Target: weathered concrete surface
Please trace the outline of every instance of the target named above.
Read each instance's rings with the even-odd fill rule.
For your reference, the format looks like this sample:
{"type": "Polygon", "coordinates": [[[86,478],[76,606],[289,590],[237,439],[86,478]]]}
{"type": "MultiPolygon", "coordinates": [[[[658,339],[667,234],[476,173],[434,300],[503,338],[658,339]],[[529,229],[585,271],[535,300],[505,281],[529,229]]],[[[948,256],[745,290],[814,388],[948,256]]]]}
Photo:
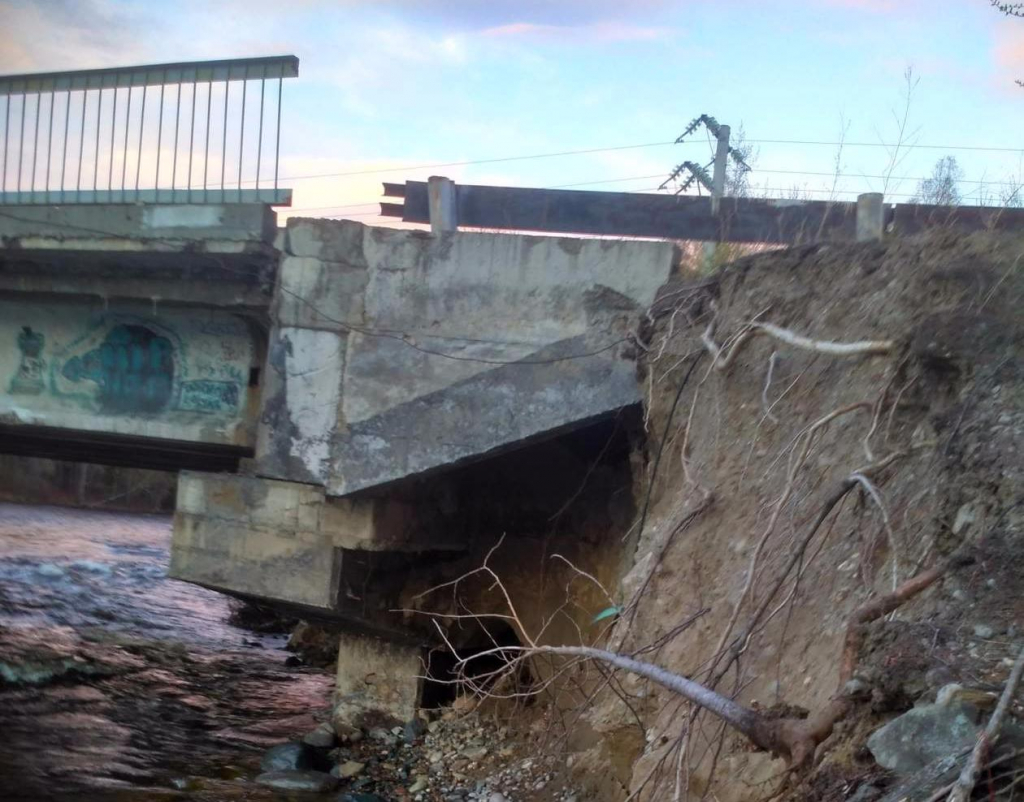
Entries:
{"type": "Polygon", "coordinates": [[[0,292],[93,295],[103,299],[133,298],[165,303],[184,303],[264,309],[268,306],[277,259],[275,215],[270,207],[259,205],[168,205],[126,204],[122,205],[38,206],[9,208],[0,219],[0,292]]]}
{"type": "Polygon", "coordinates": [[[424,668],[421,648],[360,635],[344,634],[341,640],[338,656],[336,682],[336,703],[334,715],[336,729],[343,731],[346,726],[361,726],[369,715],[383,713],[403,723],[414,720],[419,702],[424,668]]]}
{"type": "Polygon", "coordinates": [[[424,489],[421,497],[327,498],[322,487],[246,476],[184,472],[179,477],[169,575],[231,593],[356,614],[371,628],[377,611],[366,611],[363,604],[344,604],[339,599],[339,587],[344,579],[343,595],[354,596],[353,588],[360,589],[366,577],[357,556],[367,552],[410,552],[457,549],[466,545],[457,532],[445,532],[444,519],[436,491],[424,489]]]}
{"type": "Polygon", "coordinates": [[[478,458],[531,438],[550,434],[639,401],[626,339],[637,311],[648,306],[671,271],[676,253],[670,243],[607,241],[453,232],[434,237],[423,233],[367,227],[357,223],[292,219],[288,225],[274,308],[276,328],[270,348],[266,394],[257,452],[258,472],[270,477],[323,484],[331,495],[343,495],[478,458]]]}
{"type": "Polygon", "coordinates": [[[258,333],[246,319],[221,310],[171,308],[154,310],[150,305],[125,303],[106,305],[86,298],[53,300],[26,296],[0,299],[0,421],[5,425],[38,426],[234,446],[253,447],[258,399],[249,381],[253,371],[259,369],[263,357],[258,333]]]}
{"type": "Polygon", "coordinates": [[[27,206],[7,207],[0,226],[5,247],[31,250],[43,247],[52,247],[54,239],[62,250],[152,250],[155,246],[166,251],[183,250],[186,242],[199,239],[210,243],[213,249],[227,249],[226,243],[272,242],[276,233],[276,217],[271,206],[260,204],[236,204],[170,205],[125,203],[121,204],[27,206]]]}

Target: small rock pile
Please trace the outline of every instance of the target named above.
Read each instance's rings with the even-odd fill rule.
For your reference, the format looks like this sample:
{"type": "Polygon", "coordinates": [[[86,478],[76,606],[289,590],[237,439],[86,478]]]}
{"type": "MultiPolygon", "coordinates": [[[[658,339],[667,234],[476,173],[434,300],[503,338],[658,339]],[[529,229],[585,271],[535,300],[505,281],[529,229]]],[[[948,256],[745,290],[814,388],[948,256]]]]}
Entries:
{"type": "Polygon", "coordinates": [[[522,742],[512,739],[509,729],[458,708],[433,712],[403,726],[361,729],[342,722],[320,725],[297,742],[275,746],[264,755],[256,782],[279,790],[318,793],[338,792],[337,802],[511,802],[542,799],[557,802],[575,802],[581,797],[566,785],[558,757],[525,755],[522,742]]]}

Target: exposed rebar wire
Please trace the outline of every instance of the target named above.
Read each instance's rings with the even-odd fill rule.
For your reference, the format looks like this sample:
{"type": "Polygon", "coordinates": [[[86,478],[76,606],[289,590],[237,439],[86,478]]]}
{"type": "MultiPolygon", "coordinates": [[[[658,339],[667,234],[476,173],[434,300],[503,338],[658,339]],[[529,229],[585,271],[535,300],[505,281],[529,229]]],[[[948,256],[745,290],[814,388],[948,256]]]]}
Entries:
{"type": "Polygon", "coordinates": [[[207,107],[205,131],[204,142],[204,160],[203,183],[204,201],[205,199],[207,186],[209,157],[208,158],[209,148],[209,133],[211,116],[212,100],[212,81],[207,83],[207,107]]]}
{"type": "MultiPolygon", "coordinates": [[[[163,122],[164,100],[166,81],[166,72],[165,70],[160,89],[158,121],[158,135],[154,185],[155,189],[159,190],[159,181],[163,122]]],[[[159,195],[157,199],[159,202],[159,195]]]]}
{"type": "Polygon", "coordinates": [[[101,125],[103,102],[103,88],[101,86],[98,92],[98,105],[96,123],[96,134],[94,160],[93,193],[95,193],[98,187],[98,173],[100,146],[101,125]]]}
{"type": "MultiPolygon", "coordinates": [[[[256,165],[256,174],[255,187],[258,191],[259,186],[261,162],[264,106],[266,75],[266,68],[264,67],[260,90],[260,109],[258,133],[258,141],[256,165]]],[[[241,172],[239,177],[241,185],[241,172]]]]}
{"type": "Polygon", "coordinates": [[[81,192],[81,180],[82,166],[84,159],[85,127],[88,105],[88,98],[89,92],[87,88],[83,92],[83,100],[80,131],[79,150],[78,161],[76,167],[76,192],[81,192]]]}
{"type": "Polygon", "coordinates": [[[241,105],[240,126],[239,154],[238,181],[237,185],[239,202],[241,202],[242,194],[242,187],[241,183],[244,151],[244,141],[245,121],[246,103],[247,79],[243,79],[242,84],[243,89],[241,105]]]}
{"type": "Polygon", "coordinates": [[[12,95],[5,96],[5,113],[4,136],[3,169],[2,176],[0,176],[0,191],[6,191],[6,183],[9,137],[9,127],[10,107],[12,100],[12,95]]]}
{"type": "Polygon", "coordinates": [[[276,126],[275,151],[274,178],[274,190],[278,188],[279,165],[280,143],[281,117],[283,79],[279,77],[278,82],[277,125],[276,126]]]}
{"type": "Polygon", "coordinates": [[[18,168],[17,185],[17,189],[19,193],[21,192],[22,182],[24,142],[24,134],[27,98],[27,94],[22,94],[22,101],[20,127],[18,168]]]}
{"type": "Polygon", "coordinates": [[[111,121],[110,144],[110,155],[108,169],[108,181],[107,188],[108,192],[112,192],[113,186],[112,180],[113,174],[114,155],[117,115],[118,87],[115,85],[113,89],[113,107],[111,121]]]}
{"type": "Polygon", "coordinates": [[[172,179],[171,181],[172,201],[174,196],[174,191],[176,187],[176,171],[178,148],[180,117],[180,111],[182,84],[177,84],[175,120],[175,127],[174,144],[172,162],[172,179]]]}
{"type": "Polygon", "coordinates": [[[53,123],[53,116],[55,100],[55,91],[51,90],[48,117],[47,164],[46,162],[45,181],[46,200],[49,201],[51,162],[53,123]]]}
{"type": "Polygon", "coordinates": [[[70,113],[71,93],[70,90],[66,93],[64,136],[62,144],[62,160],[61,171],[60,194],[61,202],[65,201],[64,200],[67,149],[67,144],[69,131],[70,113]]]}
{"type": "Polygon", "coordinates": [[[30,180],[30,189],[34,189],[36,176],[37,166],[39,127],[39,122],[41,98],[41,94],[37,94],[36,98],[34,128],[33,149],[32,170],[30,180]]]}
{"type": "Polygon", "coordinates": [[[227,143],[227,133],[228,111],[230,92],[230,81],[225,81],[224,109],[222,139],[221,174],[220,188],[222,200],[224,196],[227,155],[226,147],[227,143]]]}
{"type": "Polygon", "coordinates": [[[132,93],[132,87],[129,83],[126,110],[126,115],[124,139],[121,184],[121,196],[122,202],[125,198],[125,187],[127,162],[128,142],[130,126],[130,117],[132,93]]]}
{"type": "Polygon", "coordinates": [[[188,199],[191,200],[191,188],[193,164],[193,150],[195,126],[195,108],[197,88],[197,83],[193,81],[193,86],[191,108],[191,129],[189,147],[188,178],[186,189],[188,190],[187,195],[188,199]]]}
{"type": "Polygon", "coordinates": [[[135,189],[136,199],[138,199],[140,175],[141,173],[142,151],[145,117],[145,113],[148,85],[144,83],[143,88],[142,102],[140,112],[140,121],[136,165],[135,189]]]}

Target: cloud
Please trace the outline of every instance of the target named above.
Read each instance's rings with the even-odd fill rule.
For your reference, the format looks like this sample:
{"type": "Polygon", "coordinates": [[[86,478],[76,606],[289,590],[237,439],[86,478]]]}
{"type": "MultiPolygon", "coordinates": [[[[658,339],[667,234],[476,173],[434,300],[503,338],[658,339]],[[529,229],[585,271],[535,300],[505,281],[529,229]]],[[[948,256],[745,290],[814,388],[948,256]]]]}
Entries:
{"type": "Polygon", "coordinates": [[[1002,25],[996,29],[992,54],[994,63],[998,70],[1010,76],[1024,80],[1024,26],[1002,25]]]}
{"type": "MultiPolygon", "coordinates": [[[[400,11],[407,15],[457,28],[472,30],[488,29],[524,22],[536,25],[576,28],[619,17],[622,13],[624,4],[619,0],[560,0],[556,3],[549,0],[463,0],[459,3],[448,0],[378,0],[375,7],[400,11]]],[[[630,18],[636,20],[672,7],[670,0],[632,0],[628,5],[630,18]]]]}
{"type": "Polygon", "coordinates": [[[147,26],[138,15],[107,0],[40,0],[34,3],[23,0],[0,0],[0,16],[5,22],[0,28],[0,72],[22,72],[101,67],[144,59],[147,26]]]}
{"type": "Polygon", "coordinates": [[[484,29],[481,34],[488,37],[531,39],[564,42],[569,41],[580,41],[606,43],[656,40],[667,37],[670,33],[669,28],[640,26],[608,20],[603,20],[580,26],[570,26],[543,24],[528,22],[515,22],[484,29]],[[572,33],[572,39],[565,38],[572,33]]]}
{"type": "Polygon", "coordinates": [[[897,0],[826,0],[826,5],[857,11],[876,13],[890,13],[905,5],[905,3],[898,3],[897,0]]]}

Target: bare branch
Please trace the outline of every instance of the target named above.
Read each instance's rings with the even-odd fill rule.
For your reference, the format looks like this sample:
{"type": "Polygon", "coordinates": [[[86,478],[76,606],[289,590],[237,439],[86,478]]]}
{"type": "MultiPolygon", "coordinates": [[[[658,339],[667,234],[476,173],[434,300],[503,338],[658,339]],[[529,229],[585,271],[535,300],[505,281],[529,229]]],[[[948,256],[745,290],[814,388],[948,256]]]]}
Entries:
{"type": "Polygon", "coordinates": [[[1024,672],[1024,648],[1018,655],[999,701],[985,730],[980,734],[970,758],[964,767],[953,789],[948,798],[948,802],[967,802],[972,793],[979,774],[991,747],[999,736],[1003,721],[1024,672]]]}

